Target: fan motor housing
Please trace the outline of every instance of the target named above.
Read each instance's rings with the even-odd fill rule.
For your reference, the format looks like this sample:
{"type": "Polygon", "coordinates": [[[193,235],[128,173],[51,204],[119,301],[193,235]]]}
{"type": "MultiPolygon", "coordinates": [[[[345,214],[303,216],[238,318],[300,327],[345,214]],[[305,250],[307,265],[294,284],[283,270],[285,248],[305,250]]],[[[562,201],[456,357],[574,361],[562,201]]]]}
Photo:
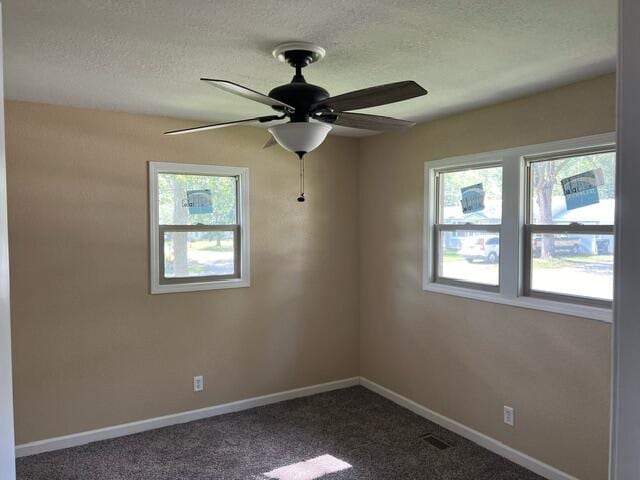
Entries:
{"type": "MultiPolygon", "coordinates": [[[[331,95],[323,88],[312,84],[300,82],[294,82],[276,87],[269,92],[268,96],[285,103],[295,108],[295,113],[291,114],[291,121],[307,121],[312,106],[325,100],[331,95]]],[[[274,110],[283,111],[283,107],[273,106],[274,110]]]]}

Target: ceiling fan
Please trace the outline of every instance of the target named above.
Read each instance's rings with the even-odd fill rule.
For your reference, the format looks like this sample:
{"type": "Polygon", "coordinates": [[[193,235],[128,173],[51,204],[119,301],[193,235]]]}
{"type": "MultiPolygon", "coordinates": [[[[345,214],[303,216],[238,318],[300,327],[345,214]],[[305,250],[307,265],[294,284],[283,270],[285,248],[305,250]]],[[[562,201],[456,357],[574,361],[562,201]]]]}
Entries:
{"type": "Polygon", "coordinates": [[[307,83],[302,73],[302,69],[312,63],[322,60],[326,53],[322,47],[306,42],[289,42],[277,46],[273,52],[273,56],[295,68],[295,75],[290,83],[275,87],[266,95],[230,81],[206,78],[200,79],[223,90],[272,107],[278,114],[251,118],[165,132],[165,136],[198,132],[245,123],[265,123],[289,118],[289,122],[276,125],[268,129],[272,136],[264,146],[266,148],[278,143],[285,149],[297,154],[300,159],[300,194],[298,201],[304,201],[304,155],[318,147],[325,139],[333,125],[379,131],[395,131],[413,127],[414,122],[384,116],[356,113],[350,111],[393,103],[421,96],[429,93],[414,81],[403,81],[366,88],[331,97],[324,88],[307,83]]]}

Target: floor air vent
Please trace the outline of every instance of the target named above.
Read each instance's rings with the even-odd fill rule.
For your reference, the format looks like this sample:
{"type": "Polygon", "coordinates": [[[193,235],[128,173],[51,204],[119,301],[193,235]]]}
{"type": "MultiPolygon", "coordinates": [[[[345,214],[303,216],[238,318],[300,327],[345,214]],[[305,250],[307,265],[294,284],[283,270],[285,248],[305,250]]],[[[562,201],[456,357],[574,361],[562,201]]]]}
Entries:
{"type": "Polygon", "coordinates": [[[420,435],[420,439],[428,443],[436,448],[440,450],[444,450],[449,448],[452,446],[433,434],[425,434],[421,436],[420,435]]]}

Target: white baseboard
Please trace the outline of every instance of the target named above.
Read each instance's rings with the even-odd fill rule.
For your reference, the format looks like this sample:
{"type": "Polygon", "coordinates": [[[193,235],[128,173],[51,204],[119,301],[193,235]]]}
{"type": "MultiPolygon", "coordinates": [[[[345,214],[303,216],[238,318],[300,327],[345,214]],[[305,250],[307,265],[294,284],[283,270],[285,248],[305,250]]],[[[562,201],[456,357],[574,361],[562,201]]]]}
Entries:
{"type": "Polygon", "coordinates": [[[22,444],[16,446],[16,457],[22,457],[81,445],[89,443],[128,435],[154,429],[248,409],[292,399],[349,387],[360,385],[429,420],[493,452],[550,480],[579,480],[572,476],[506,445],[473,429],[429,409],[391,390],[363,377],[354,377],[345,379],[271,394],[185,412],[68,435],[22,444]]]}
{"type": "Polygon", "coordinates": [[[168,426],[239,411],[292,399],[354,386],[360,383],[359,376],[345,379],[266,395],[200,409],[139,421],[63,436],[22,444],[16,446],[16,457],[22,457],[81,445],[97,441],[119,437],[168,426]]]}
{"type": "Polygon", "coordinates": [[[360,384],[366,388],[423,417],[493,452],[550,480],[578,480],[577,478],[555,468],[508,446],[484,434],[429,409],[391,390],[361,376],[360,384]]]}

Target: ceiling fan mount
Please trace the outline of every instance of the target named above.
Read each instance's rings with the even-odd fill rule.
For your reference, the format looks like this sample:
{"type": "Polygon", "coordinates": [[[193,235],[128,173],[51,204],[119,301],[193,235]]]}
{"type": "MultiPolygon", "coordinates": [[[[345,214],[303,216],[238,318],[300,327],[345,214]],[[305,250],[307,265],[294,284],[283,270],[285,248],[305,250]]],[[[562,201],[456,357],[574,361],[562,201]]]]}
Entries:
{"type": "Polygon", "coordinates": [[[197,132],[245,123],[265,123],[280,120],[289,119],[288,123],[281,123],[268,129],[273,137],[265,144],[264,148],[279,144],[285,149],[297,154],[301,161],[301,193],[298,201],[304,201],[304,171],[303,158],[305,154],[315,149],[323,142],[333,125],[377,131],[393,131],[402,130],[414,126],[415,122],[376,115],[353,113],[351,111],[393,103],[425,95],[428,92],[414,81],[403,81],[380,85],[333,96],[322,87],[308,83],[302,73],[302,69],[313,63],[321,61],[327,55],[323,47],[307,42],[289,42],[278,45],[272,52],[273,56],[280,61],[287,63],[295,69],[295,73],[290,83],[275,87],[266,95],[230,81],[206,78],[201,80],[228,92],[259,103],[272,107],[278,114],[170,131],[164,134],[173,135],[197,132]]]}
{"type": "Polygon", "coordinates": [[[326,50],[322,47],[309,42],[286,42],[275,47],[272,53],[273,57],[282,62],[287,62],[293,67],[299,66],[303,67],[322,60],[326,55],[326,50]]]}
{"type": "MultiPolygon", "coordinates": [[[[326,54],[325,50],[321,47],[307,42],[289,42],[277,46],[272,53],[275,58],[288,64],[295,69],[295,74],[290,83],[276,87],[269,92],[268,96],[276,99],[292,107],[288,114],[292,122],[307,122],[311,114],[312,107],[329,98],[329,92],[319,86],[307,83],[302,73],[302,69],[311,64],[322,60],[326,54]]],[[[278,111],[286,112],[288,108],[278,105],[271,107],[278,111]]]]}

